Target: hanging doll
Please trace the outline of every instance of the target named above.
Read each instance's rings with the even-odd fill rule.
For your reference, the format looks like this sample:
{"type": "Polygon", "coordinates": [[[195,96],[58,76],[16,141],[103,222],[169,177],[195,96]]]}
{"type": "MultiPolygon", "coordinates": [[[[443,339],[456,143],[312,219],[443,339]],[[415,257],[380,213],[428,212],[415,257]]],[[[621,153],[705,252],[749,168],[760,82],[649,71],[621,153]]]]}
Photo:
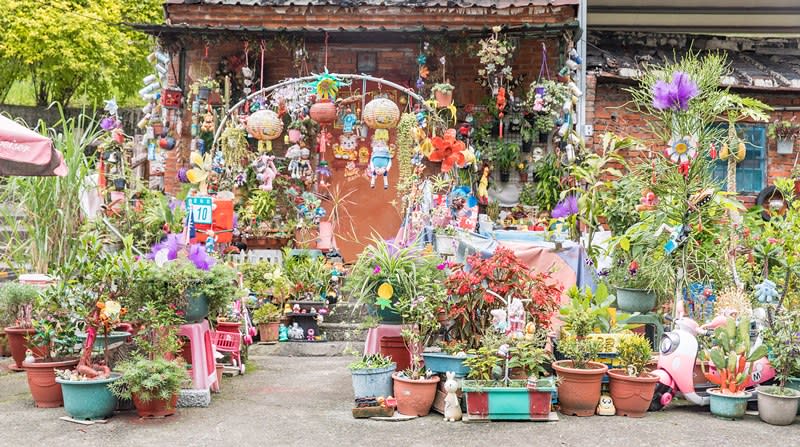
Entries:
{"type": "Polygon", "coordinates": [[[299,176],[298,178],[302,180],[306,187],[306,188],[310,188],[314,182],[315,177],[310,160],[310,152],[307,148],[303,148],[300,152],[300,159],[298,163],[299,176]]]}
{"type": "Polygon", "coordinates": [[[490,168],[487,164],[483,168],[483,172],[477,190],[477,194],[480,205],[488,205],[488,180],[490,173],[490,168]]]}
{"type": "Polygon", "coordinates": [[[386,139],[373,137],[372,146],[372,154],[370,158],[368,169],[371,180],[370,181],[370,187],[374,189],[377,176],[383,176],[384,189],[388,189],[388,174],[392,165],[391,154],[386,139]]]}
{"type": "Polygon", "coordinates": [[[342,119],[343,131],[346,134],[352,134],[354,131],[354,127],[357,121],[357,117],[355,113],[353,113],[352,108],[348,106],[345,114],[342,119]]]}
{"type": "Polygon", "coordinates": [[[273,188],[273,181],[276,177],[278,172],[274,164],[274,156],[262,154],[253,161],[252,166],[256,172],[256,179],[260,182],[259,189],[266,191],[271,191],[273,188]]]}
{"type": "Polygon", "coordinates": [[[288,149],[286,153],[286,157],[289,161],[288,168],[291,179],[300,179],[302,171],[300,167],[300,160],[304,149],[298,144],[294,144],[288,149]]]}

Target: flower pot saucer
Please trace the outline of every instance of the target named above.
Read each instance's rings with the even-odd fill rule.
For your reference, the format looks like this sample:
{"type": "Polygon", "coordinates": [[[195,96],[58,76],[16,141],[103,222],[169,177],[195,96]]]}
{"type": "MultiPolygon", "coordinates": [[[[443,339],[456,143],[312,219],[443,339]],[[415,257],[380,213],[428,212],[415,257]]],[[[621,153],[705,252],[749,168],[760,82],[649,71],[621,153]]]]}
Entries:
{"type": "Polygon", "coordinates": [[[12,363],[12,364],[8,366],[8,368],[10,371],[17,372],[21,372],[25,371],[25,369],[21,367],[19,367],[14,363],[12,363]]]}

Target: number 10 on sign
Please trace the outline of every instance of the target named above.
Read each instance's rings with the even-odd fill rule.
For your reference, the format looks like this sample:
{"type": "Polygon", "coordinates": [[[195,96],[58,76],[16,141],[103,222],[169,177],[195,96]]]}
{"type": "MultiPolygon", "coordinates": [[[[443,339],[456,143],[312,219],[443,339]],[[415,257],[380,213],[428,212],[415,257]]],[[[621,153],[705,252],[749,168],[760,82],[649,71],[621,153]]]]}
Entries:
{"type": "Polygon", "coordinates": [[[211,197],[189,197],[187,200],[187,208],[191,211],[194,224],[212,224],[212,201],[211,197]]]}

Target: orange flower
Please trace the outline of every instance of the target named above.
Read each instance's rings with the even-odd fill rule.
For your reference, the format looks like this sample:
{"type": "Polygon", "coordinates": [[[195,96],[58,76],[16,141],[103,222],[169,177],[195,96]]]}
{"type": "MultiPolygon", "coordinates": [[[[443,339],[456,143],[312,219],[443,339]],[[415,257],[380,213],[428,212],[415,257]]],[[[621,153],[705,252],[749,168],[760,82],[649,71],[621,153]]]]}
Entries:
{"type": "Polygon", "coordinates": [[[102,301],[98,301],[96,304],[96,307],[100,309],[102,309],[106,306],[105,305],[102,301]]]}
{"type": "Polygon", "coordinates": [[[431,162],[442,162],[441,170],[446,173],[450,171],[454,164],[463,165],[465,161],[463,152],[465,149],[465,144],[455,138],[455,129],[448,129],[443,137],[435,137],[430,140],[434,149],[428,157],[431,162]]]}
{"type": "Polygon", "coordinates": [[[419,67],[419,77],[425,79],[427,79],[429,75],[429,70],[427,66],[423,65],[419,67]]]}

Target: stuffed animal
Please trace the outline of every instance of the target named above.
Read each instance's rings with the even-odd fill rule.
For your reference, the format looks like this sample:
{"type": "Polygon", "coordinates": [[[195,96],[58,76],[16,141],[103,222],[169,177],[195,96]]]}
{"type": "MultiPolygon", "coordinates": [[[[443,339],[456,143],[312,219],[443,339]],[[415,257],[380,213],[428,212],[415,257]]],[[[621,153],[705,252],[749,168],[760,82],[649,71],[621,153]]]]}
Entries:
{"type": "Polygon", "coordinates": [[[602,394],[597,409],[597,414],[603,416],[615,416],[616,410],[612,398],[606,394],[602,394]]]}
{"type": "Polygon", "coordinates": [[[455,380],[455,373],[448,371],[446,374],[446,381],[444,385],[444,389],[446,393],[444,413],[444,421],[451,422],[461,421],[462,417],[462,412],[457,394],[460,387],[459,382],[455,380]]]}
{"type": "Polygon", "coordinates": [[[256,179],[260,182],[259,189],[266,191],[271,191],[273,188],[273,181],[276,177],[278,172],[274,162],[274,156],[262,154],[254,160],[251,166],[253,167],[256,173],[256,179]]]}
{"type": "Polygon", "coordinates": [[[388,189],[388,174],[392,164],[391,155],[386,140],[373,138],[372,147],[372,154],[370,158],[368,169],[370,177],[370,187],[374,189],[377,176],[383,176],[384,189],[388,189]]]}
{"type": "Polygon", "coordinates": [[[492,325],[498,332],[505,333],[508,327],[508,323],[506,310],[502,309],[492,309],[490,312],[492,316],[492,325]]]}
{"type": "Polygon", "coordinates": [[[522,301],[518,298],[513,298],[508,307],[509,321],[510,326],[509,329],[510,335],[514,338],[522,338],[524,334],[525,324],[525,310],[522,301]]]}
{"type": "Polygon", "coordinates": [[[334,157],[338,159],[355,161],[358,157],[358,138],[355,134],[349,133],[351,134],[343,134],[339,136],[339,144],[334,147],[334,157]]]}
{"type": "Polygon", "coordinates": [[[286,157],[289,161],[288,167],[290,175],[292,179],[300,179],[301,177],[300,161],[302,154],[303,148],[298,144],[294,144],[288,148],[286,153],[286,157]]]}

